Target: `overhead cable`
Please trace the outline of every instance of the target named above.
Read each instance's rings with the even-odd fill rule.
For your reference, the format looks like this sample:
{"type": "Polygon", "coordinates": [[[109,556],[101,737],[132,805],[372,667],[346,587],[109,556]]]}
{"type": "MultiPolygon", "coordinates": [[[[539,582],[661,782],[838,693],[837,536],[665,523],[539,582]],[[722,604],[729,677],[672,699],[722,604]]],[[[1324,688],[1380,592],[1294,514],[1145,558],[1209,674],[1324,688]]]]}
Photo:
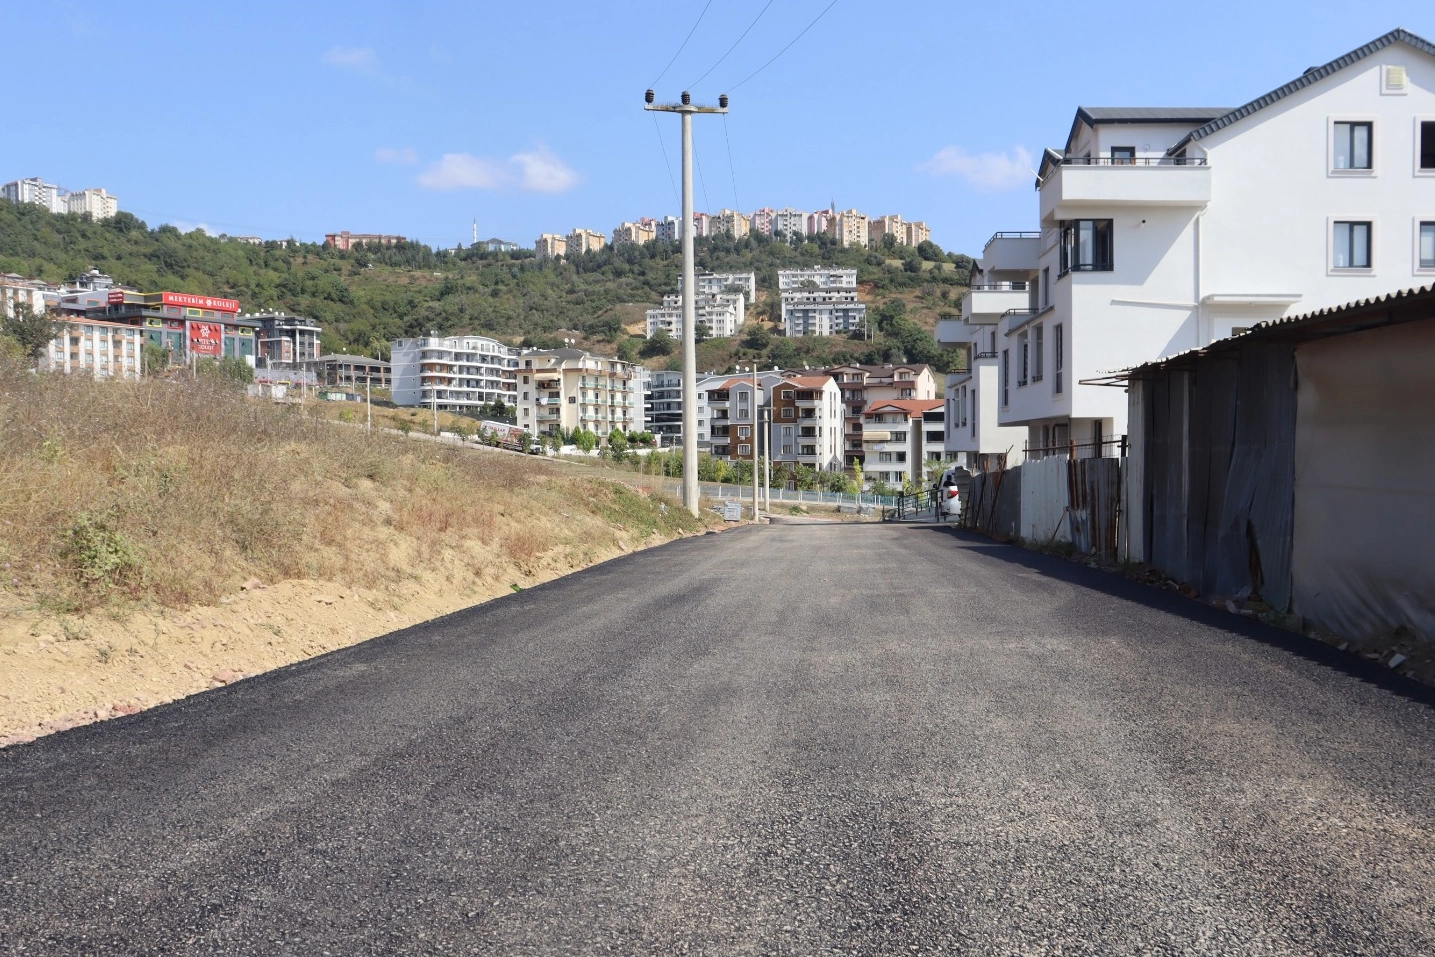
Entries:
{"type": "Polygon", "coordinates": [[[663,70],[653,82],[649,84],[649,88],[655,88],[659,82],[671,67],[681,53],[701,22],[713,0],[708,0],[689,32],[678,49],[663,70]]]}
{"type": "Polygon", "coordinates": [[[759,74],[779,58],[809,31],[836,4],[838,0],[833,0],[813,20],[795,37],[774,56],[751,74],[733,86],[728,88],[729,93],[739,88],[759,74]]]}
{"type": "Polygon", "coordinates": [[[726,59],[741,42],[776,0],[768,0],[767,3],[738,38],[718,60],[696,81],[689,85],[688,89],[693,89],[726,59]]]}

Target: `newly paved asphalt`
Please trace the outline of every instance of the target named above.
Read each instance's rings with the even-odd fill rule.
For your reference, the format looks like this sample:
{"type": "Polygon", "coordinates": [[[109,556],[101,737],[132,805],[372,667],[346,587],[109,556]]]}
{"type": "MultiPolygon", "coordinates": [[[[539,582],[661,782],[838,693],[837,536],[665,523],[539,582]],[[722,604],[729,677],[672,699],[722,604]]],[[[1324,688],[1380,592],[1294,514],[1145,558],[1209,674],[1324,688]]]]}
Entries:
{"type": "Polygon", "coordinates": [[[1095,571],[930,527],[805,526],[737,530],[649,551],[463,613],[156,710],[0,751],[0,952],[30,954],[1219,954],[1435,954],[1435,708],[1423,697],[1318,647],[1095,571]]]}

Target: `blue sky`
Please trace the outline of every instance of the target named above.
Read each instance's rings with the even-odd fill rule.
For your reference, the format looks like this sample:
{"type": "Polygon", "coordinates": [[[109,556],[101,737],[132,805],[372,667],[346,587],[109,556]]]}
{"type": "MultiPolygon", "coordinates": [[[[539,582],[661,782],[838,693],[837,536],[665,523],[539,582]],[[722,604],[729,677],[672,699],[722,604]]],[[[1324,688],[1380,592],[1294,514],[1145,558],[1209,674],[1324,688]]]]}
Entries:
{"type": "Polygon", "coordinates": [[[9,126],[0,144],[0,181],[38,175],[72,189],[103,185],[144,220],[238,234],[315,239],[336,230],[399,233],[435,244],[469,243],[475,216],[481,237],[500,236],[531,245],[536,234],[582,226],[608,233],[621,220],[677,213],[678,203],[663,153],[677,175],[678,120],[642,111],[642,97],[698,20],[693,36],[656,87],[662,99],[689,87],[702,103],[732,90],[732,113],[695,121],[698,209],[847,206],[927,221],[941,246],[975,254],[995,230],[1031,228],[1037,212],[1029,169],[1043,147],[1061,145],[1077,105],[1239,105],[1399,25],[1435,39],[1435,9],[1428,2],[1180,3],[959,4],[948,0],[681,0],[614,2],[473,3],[376,0],[220,3],[5,0],[7,23],[28,25],[26,42],[6,44],[9,126]],[[827,9],[780,59],[737,87],[827,9]]]}

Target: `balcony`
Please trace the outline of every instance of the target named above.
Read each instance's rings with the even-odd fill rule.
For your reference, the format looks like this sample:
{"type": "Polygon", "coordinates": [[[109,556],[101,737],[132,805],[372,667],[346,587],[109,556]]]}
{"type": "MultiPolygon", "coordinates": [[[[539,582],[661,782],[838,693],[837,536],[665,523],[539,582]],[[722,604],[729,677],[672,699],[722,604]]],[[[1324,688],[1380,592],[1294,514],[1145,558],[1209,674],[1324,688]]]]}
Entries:
{"type": "Polygon", "coordinates": [[[1209,203],[1211,196],[1211,171],[1204,159],[1162,157],[1113,158],[1107,157],[1067,157],[1052,169],[1040,186],[1041,221],[1050,226],[1061,220],[1081,218],[1095,210],[1125,205],[1181,207],[1202,207],[1209,203]]]}
{"type": "Polygon", "coordinates": [[[1012,309],[1027,308],[1032,300],[1028,282],[998,282],[972,285],[961,303],[961,318],[967,324],[991,324],[997,322],[1003,313],[1012,309]]]}
{"type": "Polygon", "coordinates": [[[1036,272],[1040,248],[1040,231],[995,232],[984,248],[982,261],[990,272],[1006,271],[1036,272]]]}

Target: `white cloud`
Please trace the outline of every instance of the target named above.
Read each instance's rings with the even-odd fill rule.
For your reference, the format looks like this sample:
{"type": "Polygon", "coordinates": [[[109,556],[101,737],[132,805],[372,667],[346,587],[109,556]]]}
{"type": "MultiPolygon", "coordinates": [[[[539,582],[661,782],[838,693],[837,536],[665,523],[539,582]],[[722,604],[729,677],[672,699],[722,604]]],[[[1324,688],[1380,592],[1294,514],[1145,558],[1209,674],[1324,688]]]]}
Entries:
{"type": "Polygon", "coordinates": [[[519,185],[524,189],[538,192],[553,193],[563,192],[575,185],[578,179],[577,174],[546,147],[540,144],[534,151],[516,154],[510,158],[510,163],[519,167],[519,185]]]}
{"type": "Polygon", "coordinates": [[[427,167],[417,178],[418,184],[425,188],[439,190],[474,189],[492,189],[509,186],[533,192],[560,193],[572,188],[579,180],[579,175],[543,145],[533,150],[514,154],[506,163],[466,153],[449,153],[427,167]]]}
{"type": "Polygon", "coordinates": [[[372,48],[347,48],[335,45],[322,56],[323,63],[337,68],[368,75],[377,75],[379,71],[378,58],[372,48]]]}
{"type": "Polygon", "coordinates": [[[445,153],[440,160],[430,165],[417,179],[418,185],[430,189],[444,190],[465,189],[490,189],[498,187],[510,179],[508,171],[495,161],[465,153],[445,153]]]}
{"type": "Polygon", "coordinates": [[[958,147],[949,146],[942,149],[930,159],[918,165],[917,169],[935,176],[954,176],[963,178],[980,191],[996,191],[1016,188],[1034,181],[1032,154],[1024,147],[1016,146],[1010,152],[970,154],[958,147]]]}
{"type": "Polygon", "coordinates": [[[417,151],[412,148],[396,148],[382,147],[375,150],[375,158],[377,162],[407,165],[413,165],[419,162],[417,151]]]}

